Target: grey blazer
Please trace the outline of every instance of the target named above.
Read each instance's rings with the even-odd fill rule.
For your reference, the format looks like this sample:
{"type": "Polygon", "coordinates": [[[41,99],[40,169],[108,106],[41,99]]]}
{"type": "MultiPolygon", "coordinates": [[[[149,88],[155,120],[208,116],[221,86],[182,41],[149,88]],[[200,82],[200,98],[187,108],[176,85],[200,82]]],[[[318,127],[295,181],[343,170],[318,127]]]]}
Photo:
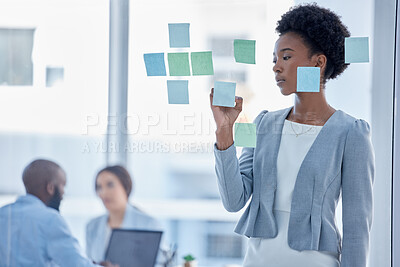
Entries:
{"type": "MultiPolygon", "coordinates": [[[[371,228],[373,207],[372,190],[374,175],[374,154],[370,136],[370,126],[363,120],[354,118],[338,109],[324,125],[304,159],[298,173],[292,197],[288,234],[288,245],[297,251],[308,250],[330,251],[341,254],[341,267],[366,267],[369,247],[369,233],[371,228]],[[335,222],[335,212],[340,193],[342,197],[343,242],[335,222]]],[[[224,206],[229,212],[236,212],[243,208],[251,197],[251,201],[235,228],[235,232],[251,237],[274,238],[278,231],[273,212],[274,199],[277,183],[277,158],[284,121],[292,107],[273,112],[262,111],[255,120],[257,127],[257,148],[244,148],[239,161],[236,156],[236,150],[234,146],[222,151],[215,147],[216,171],[218,179],[218,185],[224,206]]]]}

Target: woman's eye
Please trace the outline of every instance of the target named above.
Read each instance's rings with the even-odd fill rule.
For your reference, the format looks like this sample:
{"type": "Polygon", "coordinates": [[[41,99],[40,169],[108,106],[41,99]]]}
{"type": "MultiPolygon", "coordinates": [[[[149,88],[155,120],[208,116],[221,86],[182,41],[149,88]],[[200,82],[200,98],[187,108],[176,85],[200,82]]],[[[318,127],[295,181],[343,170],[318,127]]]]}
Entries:
{"type": "Polygon", "coordinates": [[[289,56],[284,56],[283,59],[285,60],[287,60],[291,57],[289,56]]]}
{"type": "Polygon", "coordinates": [[[273,64],[276,64],[277,60],[275,59],[273,59],[272,63],[273,61],[273,64]]]}
{"type": "Polygon", "coordinates": [[[114,187],[114,183],[113,182],[109,182],[108,184],[107,182],[107,186],[111,188],[114,187]]]}

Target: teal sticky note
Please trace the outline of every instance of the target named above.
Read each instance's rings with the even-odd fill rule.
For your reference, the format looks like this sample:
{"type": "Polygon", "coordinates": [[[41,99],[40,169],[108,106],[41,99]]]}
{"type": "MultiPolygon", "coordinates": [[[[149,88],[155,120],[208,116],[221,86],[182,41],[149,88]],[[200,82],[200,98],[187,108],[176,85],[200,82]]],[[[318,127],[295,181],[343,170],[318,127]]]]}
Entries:
{"type": "Polygon", "coordinates": [[[168,24],[169,32],[169,40],[170,46],[171,48],[175,48],[190,47],[190,39],[189,30],[190,24],[188,23],[177,23],[173,24],[168,24]]]}
{"type": "Polygon", "coordinates": [[[210,51],[208,52],[193,52],[191,53],[191,57],[192,71],[193,75],[212,75],[214,74],[212,57],[212,52],[210,51]]]}
{"type": "Polygon", "coordinates": [[[318,67],[298,67],[297,70],[297,92],[319,92],[320,88],[320,68],[318,67]]]}
{"type": "Polygon", "coordinates": [[[170,76],[190,76],[189,55],[188,53],[168,53],[168,63],[170,76]]]}
{"type": "Polygon", "coordinates": [[[235,123],[235,126],[234,143],[236,147],[256,147],[256,124],[252,123],[235,123]]]}
{"type": "Polygon", "coordinates": [[[345,63],[364,63],[369,62],[369,38],[367,37],[348,37],[350,38],[345,38],[345,63]]]}
{"type": "Polygon", "coordinates": [[[147,76],[166,76],[165,62],[164,59],[164,53],[150,53],[148,54],[144,54],[144,58],[147,74],[147,76]]]}
{"type": "Polygon", "coordinates": [[[216,81],[214,85],[213,104],[215,106],[235,107],[235,97],[236,83],[228,82],[220,82],[216,81]]]}
{"type": "Polygon", "coordinates": [[[256,41],[254,40],[245,40],[235,39],[234,42],[234,53],[235,61],[239,63],[254,64],[255,64],[255,47],[256,41]]]}
{"type": "Polygon", "coordinates": [[[171,104],[189,104],[188,84],[188,80],[167,80],[168,98],[168,103],[171,104]]]}

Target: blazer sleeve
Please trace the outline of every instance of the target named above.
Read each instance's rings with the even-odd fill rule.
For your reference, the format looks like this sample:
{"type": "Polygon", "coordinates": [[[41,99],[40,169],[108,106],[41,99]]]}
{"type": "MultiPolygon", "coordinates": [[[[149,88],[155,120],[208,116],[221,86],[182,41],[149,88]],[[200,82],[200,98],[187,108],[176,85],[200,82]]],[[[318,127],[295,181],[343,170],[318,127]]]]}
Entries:
{"type": "MultiPolygon", "coordinates": [[[[215,164],[215,168],[217,176],[218,186],[224,207],[228,212],[236,212],[240,210],[245,206],[251,195],[253,190],[253,160],[254,148],[243,148],[240,160],[238,160],[236,153],[236,149],[233,143],[227,150],[220,150],[214,145],[215,164]]],[[[262,118],[268,111],[262,111],[257,117],[254,122],[258,126],[262,118]]]]}
{"type": "Polygon", "coordinates": [[[366,267],[369,249],[369,238],[372,220],[373,208],[373,199],[374,165],[374,153],[371,141],[369,124],[362,120],[357,120],[349,131],[346,140],[342,165],[342,209],[343,235],[342,252],[341,267],[366,267]]]}

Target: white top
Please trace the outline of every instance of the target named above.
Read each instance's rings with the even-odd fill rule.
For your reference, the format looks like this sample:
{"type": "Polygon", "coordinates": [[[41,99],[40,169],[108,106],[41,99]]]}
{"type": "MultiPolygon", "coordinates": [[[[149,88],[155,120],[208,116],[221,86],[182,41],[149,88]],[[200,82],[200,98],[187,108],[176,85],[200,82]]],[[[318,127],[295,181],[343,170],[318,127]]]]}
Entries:
{"type": "Polygon", "coordinates": [[[319,126],[307,125],[285,120],[282,131],[282,135],[277,160],[277,188],[275,196],[274,209],[284,211],[290,212],[291,208],[292,193],[293,193],[298,172],[305,157],[313,143],[323,126],[319,126]]]}
{"type": "Polygon", "coordinates": [[[264,267],[269,266],[290,267],[294,266],[299,267],[340,267],[337,253],[308,250],[304,251],[298,251],[294,250],[288,246],[287,235],[291,206],[292,195],[300,166],[323,126],[315,126],[302,124],[285,120],[277,159],[277,187],[274,204],[274,213],[276,220],[278,229],[278,233],[276,237],[267,239],[259,238],[250,238],[247,252],[244,261],[243,267],[264,267]]]}

